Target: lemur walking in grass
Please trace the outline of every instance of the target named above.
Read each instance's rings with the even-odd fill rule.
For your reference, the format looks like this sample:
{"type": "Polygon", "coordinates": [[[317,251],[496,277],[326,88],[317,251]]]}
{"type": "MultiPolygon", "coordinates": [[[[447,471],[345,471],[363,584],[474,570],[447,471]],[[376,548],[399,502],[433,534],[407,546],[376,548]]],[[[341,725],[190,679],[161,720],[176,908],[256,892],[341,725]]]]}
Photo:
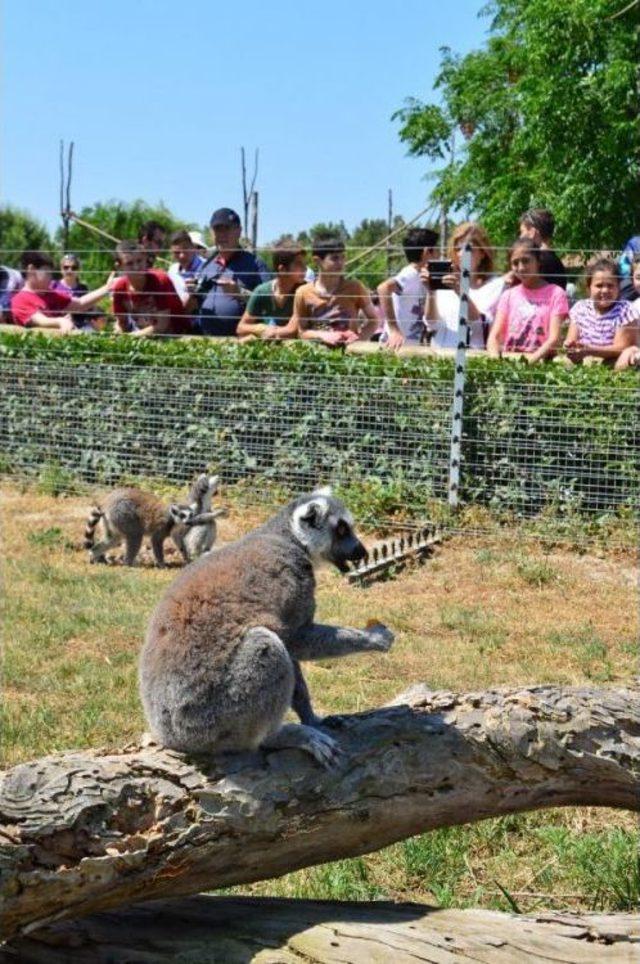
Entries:
{"type": "Polygon", "coordinates": [[[152,494],[133,487],[117,489],[106,498],[102,505],[91,510],[85,529],[84,547],[89,550],[91,562],[106,562],[106,552],[125,541],[125,565],[134,565],[145,536],[150,537],[155,562],[160,567],[164,566],[164,543],[167,537],[172,536],[186,563],[211,547],[216,536],[215,519],[226,510],[211,511],[211,495],[217,489],[218,479],[202,473],[192,486],[186,503],[164,503],[152,494]],[[101,523],[103,539],[95,543],[96,528],[101,523]],[[196,536],[190,540],[189,529],[191,522],[196,522],[196,536]]]}
{"type": "Polygon", "coordinates": [[[204,556],[188,567],[172,582],[152,616],[140,661],[140,691],[147,719],[154,736],[167,747],[186,752],[218,752],[257,749],[300,748],[325,766],[334,763],[339,752],[336,742],[319,726],[299,664],[299,660],[332,658],[362,651],[388,651],[394,635],[380,623],[361,630],[314,623],[315,564],[325,561],[346,572],[349,561],[360,561],[367,553],[354,531],[351,513],[326,489],[320,489],[289,504],[265,524],[239,540],[204,556]],[[282,724],[288,708],[293,707],[302,724],[282,724]]]}
{"type": "Polygon", "coordinates": [[[105,563],[107,551],[125,541],[125,564],[132,567],[135,563],[144,537],[149,536],[155,561],[159,567],[164,567],[164,542],[176,525],[187,523],[194,515],[194,507],[184,504],[165,504],[151,494],[132,487],[114,490],[104,501],[102,506],[93,508],[87,520],[85,531],[84,547],[89,550],[91,563],[105,563]],[[95,543],[95,529],[102,522],[103,538],[95,543]]]}

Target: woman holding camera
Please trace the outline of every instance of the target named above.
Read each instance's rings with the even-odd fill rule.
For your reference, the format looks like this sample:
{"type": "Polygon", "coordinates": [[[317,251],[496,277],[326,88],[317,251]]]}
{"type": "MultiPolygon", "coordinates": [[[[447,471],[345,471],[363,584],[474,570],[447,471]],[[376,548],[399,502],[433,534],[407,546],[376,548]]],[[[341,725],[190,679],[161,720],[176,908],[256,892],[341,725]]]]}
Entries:
{"type": "Polygon", "coordinates": [[[467,221],[457,226],[452,233],[449,248],[450,261],[448,265],[438,262],[429,263],[429,290],[425,310],[425,323],[427,331],[431,336],[430,345],[436,348],[456,349],[458,341],[458,326],[460,299],[461,260],[465,245],[471,244],[471,265],[469,319],[469,348],[484,349],[488,332],[494,317],[498,300],[505,286],[505,278],[493,276],[494,255],[487,233],[480,224],[467,221]],[[436,266],[444,272],[433,270],[436,266]]]}

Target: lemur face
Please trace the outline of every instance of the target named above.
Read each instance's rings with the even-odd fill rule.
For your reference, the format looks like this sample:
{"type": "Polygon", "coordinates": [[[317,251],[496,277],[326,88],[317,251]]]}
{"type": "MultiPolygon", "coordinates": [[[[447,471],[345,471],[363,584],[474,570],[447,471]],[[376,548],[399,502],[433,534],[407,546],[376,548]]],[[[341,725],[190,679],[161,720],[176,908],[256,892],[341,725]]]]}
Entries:
{"type": "Polygon", "coordinates": [[[358,562],[367,556],[366,549],[355,534],[353,526],[353,518],[342,502],[330,495],[330,490],[318,490],[294,509],[292,517],[292,529],[296,537],[304,545],[312,559],[318,562],[323,561],[335,565],[342,573],[349,570],[348,562],[358,562]]]}
{"type": "Polygon", "coordinates": [[[173,525],[187,524],[196,517],[198,507],[196,503],[187,504],[183,503],[172,503],[169,507],[169,515],[173,525]]]}

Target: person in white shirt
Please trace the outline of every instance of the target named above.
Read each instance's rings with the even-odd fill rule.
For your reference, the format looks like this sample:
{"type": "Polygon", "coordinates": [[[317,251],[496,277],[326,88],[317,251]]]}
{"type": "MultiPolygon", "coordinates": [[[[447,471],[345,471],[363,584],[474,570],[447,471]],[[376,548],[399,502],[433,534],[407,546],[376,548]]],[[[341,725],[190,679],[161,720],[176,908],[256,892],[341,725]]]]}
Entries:
{"type": "Polygon", "coordinates": [[[167,272],[184,306],[189,299],[199,273],[206,261],[207,251],[202,234],[197,231],[178,230],[170,237],[170,250],[173,260],[167,272]]]}
{"type": "Polygon", "coordinates": [[[494,254],[487,232],[480,224],[467,221],[457,226],[452,233],[449,249],[453,272],[442,277],[442,288],[435,290],[429,289],[425,314],[426,329],[431,336],[430,345],[436,348],[456,349],[457,345],[460,298],[461,259],[464,246],[468,243],[472,244],[469,316],[469,348],[484,349],[489,328],[494,318],[498,300],[506,285],[510,284],[509,275],[497,277],[493,276],[494,254]]]}
{"type": "Polygon", "coordinates": [[[384,318],[384,325],[380,343],[391,350],[397,350],[404,344],[419,344],[425,339],[424,314],[427,295],[428,271],[426,266],[428,261],[435,257],[438,234],[429,228],[410,228],[403,237],[403,248],[408,264],[394,277],[383,281],[377,288],[380,308],[384,318]]]}

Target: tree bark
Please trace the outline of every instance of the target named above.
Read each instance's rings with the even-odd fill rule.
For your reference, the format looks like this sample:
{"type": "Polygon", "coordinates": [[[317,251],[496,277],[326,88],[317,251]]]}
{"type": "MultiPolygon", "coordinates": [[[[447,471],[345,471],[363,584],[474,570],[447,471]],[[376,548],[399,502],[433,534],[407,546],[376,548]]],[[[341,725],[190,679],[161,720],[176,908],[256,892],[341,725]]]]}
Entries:
{"type": "Polygon", "coordinates": [[[125,910],[102,913],[82,920],[51,925],[30,936],[17,938],[0,955],[0,964],[69,964],[93,964],[110,961],[132,964],[189,961],[199,964],[303,964],[368,964],[391,961],[395,964],[414,964],[418,961],[458,964],[469,962],[508,964],[558,961],[579,964],[617,964],[637,962],[640,951],[640,915],[550,914],[523,916],[483,910],[444,910],[413,904],[325,902],[199,896],[171,901],[151,902],[125,910]]]}
{"type": "Polygon", "coordinates": [[[72,918],[123,905],[275,877],[301,867],[369,852],[424,831],[499,815],[553,806],[586,805],[640,809],[640,695],[637,688],[603,689],[542,686],[457,695],[415,687],[381,710],[338,719],[327,725],[345,753],[339,768],[325,771],[300,751],[262,752],[196,760],[152,745],[131,747],[115,752],[90,750],[61,754],[18,766],[7,772],[0,787],[0,928],[5,939],[60,919],[72,918]]]}

